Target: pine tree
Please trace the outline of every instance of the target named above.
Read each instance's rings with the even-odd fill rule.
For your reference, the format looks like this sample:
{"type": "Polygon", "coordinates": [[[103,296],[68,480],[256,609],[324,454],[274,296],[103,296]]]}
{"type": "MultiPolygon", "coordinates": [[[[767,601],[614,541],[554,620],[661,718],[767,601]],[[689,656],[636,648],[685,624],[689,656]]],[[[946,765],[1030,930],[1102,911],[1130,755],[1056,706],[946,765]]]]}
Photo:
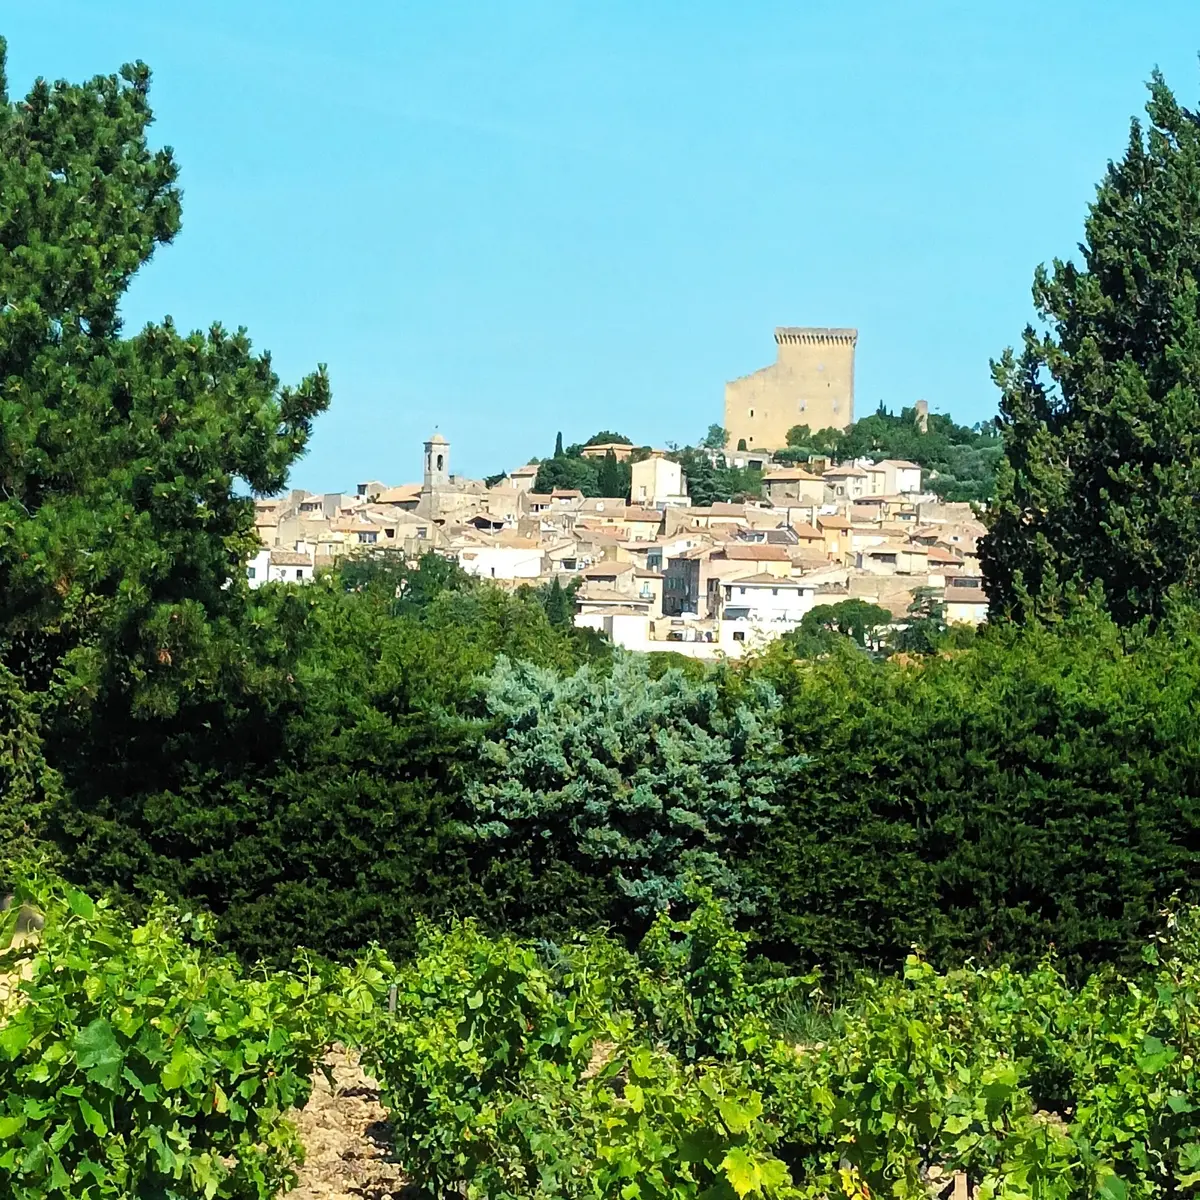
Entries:
{"type": "Polygon", "coordinates": [[[1124,159],[1110,165],[1086,219],[1081,266],[1063,260],[1037,270],[1033,292],[1043,330],[1026,329],[1021,354],[1008,351],[992,369],[1000,390],[1005,456],[998,474],[998,501],[980,555],[993,611],[1019,612],[1027,596],[1032,607],[1051,603],[1068,581],[1101,582],[1113,615],[1124,624],[1162,613],[1173,588],[1194,596],[1200,586],[1200,308],[1200,117],[1180,106],[1158,73],[1150,84],[1148,135],[1135,120],[1124,159]]]}
{"type": "MultiPolygon", "coordinates": [[[[45,720],[72,724],[46,734],[46,746],[80,746],[88,736],[119,758],[124,735],[150,718],[171,719],[184,704],[221,706],[223,687],[266,690],[268,674],[251,647],[274,636],[254,624],[247,601],[245,561],[258,547],[252,494],[279,491],[330,396],[323,368],[294,388],[281,387],[266,354],[254,354],[244,331],[182,332],[168,319],[123,337],[118,306],[134,275],[180,228],[181,201],[172,154],[147,145],[149,70],[140,62],[80,85],[38,81],[24,102],[10,103],[2,89],[4,45],[0,40],[0,381],[0,674],[15,690],[37,696],[45,720]]],[[[286,666],[272,676],[286,685],[286,666]]]]}
{"type": "Polygon", "coordinates": [[[555,458],[559,458],[563,457],[563,436],[560,430],[556,436],[554,455],[555,458]]]}

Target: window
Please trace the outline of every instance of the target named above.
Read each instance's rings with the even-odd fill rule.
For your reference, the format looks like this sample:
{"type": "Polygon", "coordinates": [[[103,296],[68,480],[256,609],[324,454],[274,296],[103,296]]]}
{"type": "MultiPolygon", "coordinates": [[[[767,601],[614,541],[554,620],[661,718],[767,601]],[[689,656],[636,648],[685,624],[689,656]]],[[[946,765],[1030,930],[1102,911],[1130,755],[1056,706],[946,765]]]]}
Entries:
{"type": "Polygon", "coordinates": [[[735,631],[733,634],[733,640],[739,642],[745,642],[745,631],[735,631]]]}
{"type": "Polygon", "coordinates": [[[752,409],[749,409],[749,417],[752,418],[754,417],[754,409],[750,408],[752,409]]]}
{"type": "Polygon", "coordinates": [[[296,571],[296,577],[297,581],[303,581],[303,569],[299,567],[296,571]]]}
{"type": "Polygon", "coordinates": [[[778,596],[778,588],[772,588],[771,591],[772,596],[778,596]]]}
{"type": "Polygon", "coordinates": [[[357,539],[360,544],[375,544],[377,541],[377,533],[373,531],[369,532],[358,532],[357,539]]]}
{"type": "Polygon", "coordinates": [[[739,587],[739,593],[742,597],[746,595],[746,587],[739,587]]]}
{"type": "Polygon", "coordinates": [[[417,536],[419,539],[423,539],[427,538],[428,534],[428,527],[418,527],[417,532],[417,536]]]}
{"type": "Polygon", "coordinates": [[[437,471],[442,472],[444,465],[444,459],[443,455],[439,454],[436,460],[436,467],[437,471]]]}
{"type": "Polygon", "coordinates": [[[250,565],[247,569],[247,578],[252,580],[256,578],[256,568],[250,565]]]}
{"type": "Polygon", "coordinates": [[[387,528],[385,531],[385,536],[390,539],[395,537],[395,530],[391,528],[387,528]]]}

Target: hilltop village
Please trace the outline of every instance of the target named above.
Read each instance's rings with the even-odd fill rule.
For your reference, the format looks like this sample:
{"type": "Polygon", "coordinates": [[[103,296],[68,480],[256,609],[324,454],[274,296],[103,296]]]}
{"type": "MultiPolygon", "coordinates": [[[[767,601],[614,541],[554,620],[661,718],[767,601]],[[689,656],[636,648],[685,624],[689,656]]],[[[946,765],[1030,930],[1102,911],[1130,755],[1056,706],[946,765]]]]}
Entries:
{"type": "MultiPolygon", "coordinates": [[[[539,479],[561,475],[562,458],[517,466],[491,482],[462,478],[451,470],[451,442],[438,432],[425,441],[421,483],[358,482],[351,494],[298,491],[256,502],[261,550],[247,567],[251,587],[268,582],[304,583],[348,555],[397,552],[412,560],[429,551],[455,560],[467,573],[509,588],[559,583],[573,596],[576,624],[601,630],[617,644],[635,650],[670,649],[693,657],[737,656],[797,626],[812,608],[854,598],[880,605],[901,623],[919,597],[941,605],[948,623],[979,624],[988,615],[975,546],[986,530],[969,503],[945,501],[929,488],[921,465],[905,459],[836,459],[811,453],[802,461],[786,451],[788,430],[806,420],[825,428],[847,428],[853,423],[854,330],[777,329],[778,362],[726,386],[724,445],[703,447],[700,465],[743,472],[749,489],[734,502],[695,503],[677,451],[602,439],[573,449],[574,459],[606,465],[597,478],[621,480],[621,494],[590,496],[578,487],[539,488],[539,479]]],[[[919,425],[929,420],[923,403],[913,415],[919,425]]]]}

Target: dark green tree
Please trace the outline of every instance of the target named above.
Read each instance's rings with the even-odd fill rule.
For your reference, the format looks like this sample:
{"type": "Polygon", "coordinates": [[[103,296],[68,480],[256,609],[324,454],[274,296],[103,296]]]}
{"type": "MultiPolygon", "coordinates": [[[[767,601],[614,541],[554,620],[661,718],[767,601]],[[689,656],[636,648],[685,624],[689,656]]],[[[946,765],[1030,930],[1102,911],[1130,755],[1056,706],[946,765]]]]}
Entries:
{"type": "Polygon", "coordinates": [[[548,588],[544,604],[547,619],[552,627],[559,629],[566,629],[572,627],[574,622],[574,605],[571,594],[562,585],[556,576],[548,588]]]}
{"type": "Polygon", "coordinates": [[[554,453],[554,457],[559,458],[563,456],[563,440],[561,431],[559,431],[556,436],[554,453]]]}
{"type": "Polygon", "coordinates": [[[808,447],[812,441],[812,433],[808,425],[797,425],[790,428],[786,434],[786,442],[788,447],[808,447]]]}
{"type": "Polygon", "coordinates": [[[1195,597],[1200,582],[1200,304],[1200,117],[1180,105],[1157,73],[1150,84],[1149,131],[1134,120],[1125,155],[1109,166],[1087,216],[1079,263],[1059,260],[1036,271],[1033,294],[1042,329],[1026,328],[1021,354],[1008,350],[992,368],[1000,391],[1005,454],[990,531],[980,550],[992,611],[1021,613],[1023,595],[1048,604],[1066,581],[1100,582],[1116,620],[1125,623],[1162,615],[1175,588],[1195,597]]]}
{"type": "Polygon", "coordinates": [[[858,598],[853,598],[830,604],[818,605],[805,614],[795,632],[801,640],[822,633],[849,638],[862,648],[874,639],[878,631],[892,621],[891,613],[883,607],[858,598]]]}
{"type": "Polygon", "coordinates": [[[890,636],[889,645],[894,652],[913,654],[930,654],[937,650],[947,631],[944,613],[944,603],[936,590],[928,587],[921,587],[914,591],[912,600],[908,607],[905,622],[890,636]]]}
{"type": "Polygon", "coordinates": [[[0,588],[0,667],[22,693],[35,698],[47,760],[70,781],[104,779],[101,763],[128,763],[136,745],[143,783],[175,769],[157,753],[165,726],[205,728],[215,744],[214,718],[238,698],[289,688],[284,632],[256,626],[247,595],[244,562],[258,546],[251,494],[277,492],[309,439],[312,421],[329,403],[329,386],[323,367],[295,388],[281,387],[266,354],[255,355],[244,331],[180,332],[169,318],[124,338],[117,310],[135,272],[180,229],[180,199],[172,154],[147,145],[149,69],[139,63],[79,85],[38,81],[22,103],[0,94],[0,588]]]}
{"type": "Polygon", "coordinates": [[[597,487],[600,495],[610,497],[623,497],[627,499],[629,489],[628,468],[622,471],[622,464],[618,462],[613,451],[609,450],[601,462],[597,472],[597,487]]]}
{"type": "Polygon", "coordinates": [[[541,462],[534,484],[534,491],[541,493],[549,493],[556,489],[577,489],[587,496],[598,496],[602,494],[598,484],[598,464],[596,460],[563,454],[541,462]]]}
{"type": "Polygon", "coordinates": [[[728,433],[724,427],[715,423],[710,425],[701,445],[702,448],[717,451],[723,450],[728,440],[728,433]]]}
{"type": "Polygon", "coordinates": [[[617,444],[632,445],[631,439],[622,434],[607,430],[603,430],[590,437],[584,445],[587,446],[611,444],[617,444]]]}

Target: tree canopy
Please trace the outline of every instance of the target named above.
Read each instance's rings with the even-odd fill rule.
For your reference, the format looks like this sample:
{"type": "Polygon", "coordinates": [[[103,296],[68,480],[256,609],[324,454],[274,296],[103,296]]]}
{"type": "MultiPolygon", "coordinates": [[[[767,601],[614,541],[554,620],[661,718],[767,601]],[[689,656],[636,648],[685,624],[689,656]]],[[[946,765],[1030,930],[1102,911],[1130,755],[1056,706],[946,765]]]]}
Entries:
{"type": "Polygon", "coordinates": [[[22,103],[0,97],[0,433],[0,661],[22,689],[43,696],[44,711],[61,740],[86,738],[89,721],[125,710],[134,718],[168,715],[200,695],[207,701],[224,689],[264,685],[245,593],[244,563],[258,545],[250,493],[277,491],[307,443],[313,420],[329,403],[329,383],[322,367],[295,387],[282,387],[266,354],[254,354],[247,334],[215,324],[206,332],[183,333],[167,318],[125,338],[117,309],[133,275],[179,230],[181,205],[171,151],[148,146],[150,71],[138,62],[80,85],[38,81],[22,103]]]}
{"type": "Polygon", "coordinates": [[[991,529],[980,550],[990,601],[995,611],[1020,613],[1023,595],[1048,603],[1067,581],[1100,582],[1114,615],[1124,623],[1162,615],[1175,588],[1195,598],[1200,579],[1200,279],[1200,117],[1180,105],[1157,73],[1150,84],[1149,129],[1134,120],[1124,157],[1109,165],[1087,215],[1079,260],[1060,260],[1037,270],[1032,293],[1041,328],[1027,327],[1020,353],[1008,350],[992,368],[1000,393],[1005,454],[991,529]]]}

